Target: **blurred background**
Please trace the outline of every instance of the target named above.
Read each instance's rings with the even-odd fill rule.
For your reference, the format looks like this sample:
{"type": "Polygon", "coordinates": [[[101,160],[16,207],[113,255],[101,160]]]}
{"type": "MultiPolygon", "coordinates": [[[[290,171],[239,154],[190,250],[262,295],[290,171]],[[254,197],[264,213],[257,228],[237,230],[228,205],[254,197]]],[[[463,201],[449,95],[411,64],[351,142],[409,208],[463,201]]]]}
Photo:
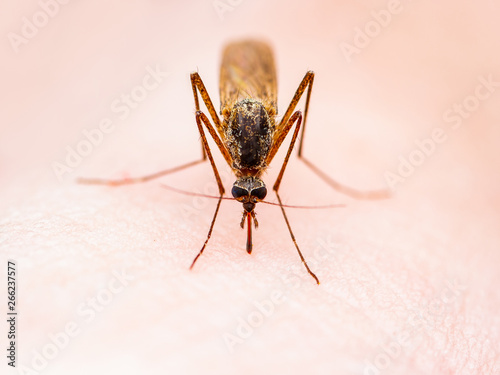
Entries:
{"type": "MultiPolygon", "coordinates": [[[[51,273],[40,278],[65,286],[72,281],[69,275],[57,276],[64,265],[48,266],[32,246],[15,255],[22,246],[12,235],[11,222],[22,223],[27,211],[35,222],[37,210],[51,212],[53,204],[69,190],[76,201],[85,187],[74,186],[77,177],[117,178],[147,174],[194,160],[200,153],[189,74],[198,71],[218,109],[218,78],[222,47],[229,41],[249,37],[267,40],[274,48],[278,77],[279,111],[284,111],[307,69],[316,71],[304,151],[308,157],[340,182],[362,189],[392,187],[399,198],[390,210],[416,221],[429,217],[428,227],[440,227],[445,249],[458,244],[463,236],[474,243],[462,251],[461,271],[473,263],[475,272],[498,262],[498,245],[500,142],[500,4],[493,1],[370,0],[366,1],[297,1],[201,0],[187,2],[151,0],[121,1],[88,1],[27,0],[20,2],[3,2],[0,23],[2,37],[0,67],[0,208],[3,213],[0,243],[2,255],[30,258],[33,251],[33,268],[49,266],[51,273]],[[484,249],[484,256],[470,263],[471,256],[484,249]],[[33,212],[25,207],[34,202],[33,212]]],[[[27,363],[32,350],[42,347],[48,331],[58,329],[81,299],[57,293],[45,299],[26,300],[25,309],[37,309],[47,301],[40,314],[27,314],[24,352],[27,363]],[[41,316],[48,322],[47,332],[41,326],[41,316]],[[66,311],[58,321],[56,311],[66,311]]],[[[318,182],[311,186],[305,167],[293,161],[282,190],[291,204],[325,204],[341,200],[318,182]]],[[[119,345],[120,328],[115,327],[102,343],[126,354],[110,358],[92,352],[90,364],[70,373],[90,373],[147,369],[140,360],[127,362],[123,357],[144,351],[142,347],[119,345]]],[[[184,351],[172,352],[168,367],[162,361],[163,351],[159,349],[146,356],[152,368],[179,371],[186,365],[192,374],[198,371],[184,351]]],[[[202,354],[203,372],[231,373],[221,364],[223,360],[251,367],[249,357],[227,357],[224,350],[202,354]]],[[[350,354],[358,346],[343,342],[338,352],[340,371],[334,372],[325,364],[318,373],[365,373],[366,365],[352,365],[350,354]]],[[[200,189],[212,180],[207,168],[171,178],[173,185],[188,190],[200,189]]],[[[45,372],[66,373],[73,362],[82,364],[87,356],[67,352],[45,372]]],[[[82,350],[98,340],[101,325],[75,344],[73,351],[82,350]]],[[[487,269],[480,284],[486,287],[499,280],[493,269],[487,269]]],[[[168,222],[190,235],[189,223],[178,217],[168,222]]],[[[228,220],[222,215],[220,227],[238,230],[234,213],[228,220]]],[[[211,212],[209,208],[195,243],[201,243],[211,212]]],[[[150,325],[147,338],[156,343],[162,333],[150,325]]],[[[35,287],[39,279],[25,275],[26,287],[35,287]]],[[[330,222],[315,224],[312,220],[306,228],[332,226],[330,222]]],[[[487,290],[486,294],[498,302],[498,293],[487,290]]],[[[149,194],[140,188],[133,190],[136,196],[149,194]]],[[[80,204],[94,204],[88,195],[80,204]]],[[[440,270],[454,267],[443,261],[440,270]]],[[[272,166],[270,176],[276,175],[278,166],[272,166]]],[[[125,198],[117,191],[116,204],[125,198]]],[[[309,217],[326,218],[324,212],[309,217]]],[[[221,345],[219,332],[213,340],[221,345]]],[[[238,231],[237,244],[244,246],[238,231]]],[[[250,346],[252,353],[265,354],[250,346]]],[[[404,365],[400,373],[411,373],[404,365]]],[[[310,361],[319,359],[308,353],[310,361]]]]}

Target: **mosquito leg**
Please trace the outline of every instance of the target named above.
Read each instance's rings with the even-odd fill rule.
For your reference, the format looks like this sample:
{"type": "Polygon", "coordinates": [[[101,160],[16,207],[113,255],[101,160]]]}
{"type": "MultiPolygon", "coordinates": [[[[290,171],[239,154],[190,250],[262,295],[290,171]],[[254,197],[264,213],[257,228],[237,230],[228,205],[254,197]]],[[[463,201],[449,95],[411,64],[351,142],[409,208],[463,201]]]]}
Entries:
{"type": "Polygon", "coordinates": [[[148,175],[139,177],[129,178],[114,180],[107,179],[87,178],[78,178],[77,182],[81,184],[92,184],[103,185],[116,186],[146,182],[155,179],[190,167],[198,164],[204,161],[206,159],[202,158],[202,159],[191,162],[169,169],[158,172],[148,175]]]}
{"type": "Polygon", "coordinates": [[[337,191],[353,198],[360,200],[371,200],[386,199],[391,197],[392,193],[389,189],[373,190],[366,191],[358,190],[342,184],[333,179],[321,170],[311,162],[303,157],[299,155],[299,157],[307,166],[330,186],[337,191]]]}
{"type": "MultiPolygon", "coordinates": [[[[202,80],[200,76],[197,72],[193,72],[190,77],[191,79],[192,89],[195,103],[196,113],[200,112],[200,105],[198,96],[198,92],[199,92],[206,107],[214,123],[216,129],[220,132],[222,128],[222,125],[210,97],[202,80]]],[[[212,137],[217,144],[221,153],[226,161],[231,168],[232,165],[232,161],[229,153],[224,146],[219,136],[212,126],[207,127],[212,137]]],[[[205,156],[205,146],[202,144],[203,155],[205,156]]]]}
{"type": "Polygon", "coordinates": [[[209,240],[211,236],[212,232],[215,222],[219,209],[222,199],[222,195],[221,195],[218,200],[218,201],[215,212],[214,213],[207,237],[202,247],[199,252],[194,259],[190,267],[190,269],[192,269],[198,259],[204,251],[209,240]]]}
{"type": "Polygon", "coordinates": [[[217,168],[215,163],[205,134],[202,125],[202,121],[211,134],[215,132],[210,122],[204,113],[199,110],[196,114],[196,121],[203,145],[204,145],[205,151],[213,170],[215,178],[217,182],[220,196],[222,196],[225,191],[217,168]]]}
{"type": "Polygon", "coordinates": [[[317,284],[320,284],[319,280],[316,275],[312,272],[307,264],[307,263],[300,250],[295,238],[285,211],[279,194],[278,191],[275,191],[284,217],[286,223],[293,242],[296,248],[302,262],[306,268],[308,272],[315,280],[317,284]]]}
{"type": "Polygon", "coordinates": [[[317,284],[320,284],[319,280],[315,274],[311,271],[304,258],[296,241],[279,194],[279,189],[283,175],[285,170],[293,148],[297,139],[300,129],[302,119],[302,115],[300,111],[297,111],[290,117],[283,129],[286,138],[286,136],[293,125],[296,121],[296,125],[289,148],[278,176],[273,188],[277,196],[280,207],[287,226],[291,237],[294,244],[301,260],[308,272],[315,280],[317,284]]]}
{"type": "Polygon", "coordinates": [[[336,181],[327,175],[311,162],[303,156],[303,145],[305,132],[307,121],[311,93],[314,80],[314,72],[308,71],[301,82],[278,128],[283,127],[300,100],[303,94],[307,90],[304,113],[304,117],[298,150],[298,156],[309,168],[334,189],[344,194],[356,199],[362,199],[371,200],[388,198],[392,195],[389,189],[365,191],[358,190],[344,185],[336,181]]]}
{"type": "MultiPolygon", "coordinates": [[[[109,179],[87,178],[81,178],[77,179],[77,182],[83,184],[90,184],[114,186],[118,186],[146,182],[190,167],[200,163],[206,160],[206,153],[204,145],[202,141],[202,159],[191,162],[169,169],[145,176],[113,180],[109,179]]],[[[196,110],[198,113],[200,110],[197,88],[202,98],[208,109],[211,116],[215,122],[216,126],[220,126],[220,121],[217,115],[214,107],[205,87],[198,73],[191,73],[191,80],[196,110]]],[[[209,128],[212,137],[216,137],[217,139],[214,138],[224,156],[227,160],[228,153],[222,145],[219,138],[213,129],[209,128]]]]}
{"type": "Polygon", "coordinates": [[[206,239],[202,247],[192,263],[190,269],[192,269],[198,259],[204,251],[212,233],[224,192],[224,188],[210,149],[202,124],[203,123],[218,147],[221,153],[228,164],[232,166],[231,156],[217,133],[216,129],[220,132],[222,128],[221,123],[209,95],[201,78],[197,72],[191,73],[191,81],[196,110],[196,121],[201,138],[203,153],[204,157],[208,157],[210,161],[219,190],[219,198],[206,239]],[[200,105],[198,95],[199,92],[215,125],[215,129],[214,128],[205,114],[200,109],[200,105]]]}
{"type": "Polygon", "coordinates": [[[215,163],[207,140],[203,128],[202,121],[211,134],[214,130],[208,119],[201,111],[197,111],[196,116],[196,120],[198,128],[205,151],[211,164],[218,187],[219,191],[219,197],[218,201],[211,223],[206,239],[202,247],[199,252],[194,259],[190,267],[191,270],[198,259],[204,251],[207,245],[212,233],[216,219],[220,206],[224,192],[224,188],[218,171],[215,163]]]}
{"type": "Polygon", "coordinates": [[[197,92],[199,91],[200,94],[216,127],[218,128],[221,124],[220,125],[220,120],[213,104],[204,84],[200,76],[197,72],[193,72],[190,76],[192,87],[195,103],[196,112],[201,111],[197,92]]]}
{"type": "Polygon", "coordinates": [[[291,154],[293,148],[297,139],[300,129],[302,121],[302,114],[300,111],[296,111],[293,115],[288,121],[286,125],[283,129],[284,137],[286,136],[295,122],[297,123],[295,130],[293,134],[291,142],[284,160],[276,181],[273,187],[273,190],[278,191],[281,183],[282,178],[291,154]]]}

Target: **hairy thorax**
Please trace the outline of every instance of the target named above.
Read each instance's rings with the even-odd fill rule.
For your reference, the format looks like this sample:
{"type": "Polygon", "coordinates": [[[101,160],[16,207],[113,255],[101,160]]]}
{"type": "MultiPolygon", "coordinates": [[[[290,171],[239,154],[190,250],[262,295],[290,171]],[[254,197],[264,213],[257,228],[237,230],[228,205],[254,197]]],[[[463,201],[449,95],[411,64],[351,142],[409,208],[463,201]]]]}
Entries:
{"type": "Polygon", "coordinates": [[[274,118],[268,114],[265,107],[260,101],[253,99],[245,99],[236,103],[233,107],[229,118],[224,120],[228,122],[226,128],[226,137],[228,150],[233,160],[233,169],[237,171],[239,175],[243,175],[260,176],[267,166],[266,159],[272,144],[272,138],[274,130],[274,118]]]}

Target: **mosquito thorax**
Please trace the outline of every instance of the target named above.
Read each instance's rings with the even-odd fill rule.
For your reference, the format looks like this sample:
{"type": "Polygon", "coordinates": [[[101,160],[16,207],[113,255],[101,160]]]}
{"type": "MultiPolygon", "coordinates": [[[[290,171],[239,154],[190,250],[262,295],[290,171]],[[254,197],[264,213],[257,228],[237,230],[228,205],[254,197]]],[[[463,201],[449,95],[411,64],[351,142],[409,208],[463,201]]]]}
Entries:
{"type": "Polygon", "coordinates": [[[264,199],[267,194],[267,189],[264,182],[260,178],[251,176],[253,177],[242,177],[237,179],[234,183],[231,192],[234,198],[243,204],[244,209],[248,212],[252,212],[255,207],[255,204],[264,199]]]}
{"type": "Polygon", "coordinates": [[[231,110],[231,114],[228,120],[227,134],[228,144],[228,150],[233,160],[235,169],[258,170],[265,167],[265,161],[271,147],[272,141],[272,132],[273,128],[271,119],[264,105],[259,100],[251,99],[245,99],[236,103],[231,110]]]}

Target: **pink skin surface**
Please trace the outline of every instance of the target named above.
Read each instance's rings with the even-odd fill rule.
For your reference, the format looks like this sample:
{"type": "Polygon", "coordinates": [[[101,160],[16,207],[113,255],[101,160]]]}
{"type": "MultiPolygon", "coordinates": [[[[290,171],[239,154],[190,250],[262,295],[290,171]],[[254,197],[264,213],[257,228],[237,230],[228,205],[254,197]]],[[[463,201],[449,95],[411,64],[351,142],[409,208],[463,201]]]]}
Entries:
{"type": "MultiPolygon", "coordinates": [[[[222,2],[69,2],[15,50],[9,38],[22,32],[24,16],[31,21],[40,9],[39,3],[7,5],[0,16],[3,39],[0,69],[2,82],[0,156],[0,227],[1,281],[5,286],[7,258],[17,261],[17,364],[44,374],[258,374],[500,374],[500,317],[499,145],[500,99],[499,4],[488,1],[401,2],[350,2],[222,2]],[[226,41],[251,36],[266,38],[274,47],[278,68],[279,110],[282,114],[307,69],[316,72],[304,149],[309,159],[338,181],[360,189],[387,187],[387,175],[395,181],[393,199],[381,201],[356,201],[333,191],[293,155],[280,190],[286,205],[347,204],[343,209],[286,209],[300,248],[321,283],[318,287],[302,266],[278,207],[257,205],[258,229],[254,231],[254,253],[245,252],[246,231],[240,229],[242,204],[224,200],[211,239],[192,272],[188,268],[205,240],[217,201],[164,190],[161,182],[187,191],[216,195],[216,186],[208,162],[149,183],[120,187],[76,185],[78,177],[122,178],[152,173],[197,159],[201,155],[188,73],[198,70],[217,107],[220,52],[226,41]]],[[[269,201],[277,202],[271,188],[285,154],[283,147],[265,177],[269,201]]],[[[229,196],[234,179],[212,142],[212,148],[229,196]]],[[[2,347],[8,347],[6,323],[2,327],[2,347]]],[[[0,298],[6,311],[6,287],[1,286],[0,298]]],[[[0,373],[18,373],[4,363],[0,373]]]]}

